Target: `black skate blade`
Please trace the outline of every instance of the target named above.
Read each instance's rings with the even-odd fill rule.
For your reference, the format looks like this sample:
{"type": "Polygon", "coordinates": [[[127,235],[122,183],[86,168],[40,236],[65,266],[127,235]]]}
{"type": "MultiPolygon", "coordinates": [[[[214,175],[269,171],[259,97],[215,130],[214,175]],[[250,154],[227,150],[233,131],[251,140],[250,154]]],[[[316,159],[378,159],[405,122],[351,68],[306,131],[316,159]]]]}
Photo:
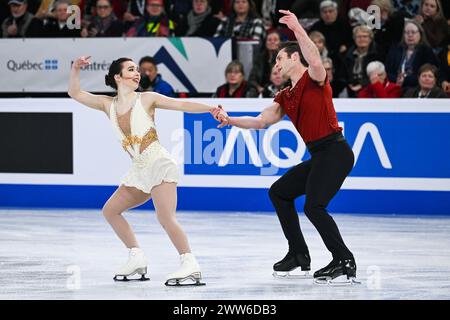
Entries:
{"type": "Polygon", "coordinates": [[[139,281],[148,281],[151,279],[144,276],[146,275],[141,275],[141,277],[139,278],[127,278],[127,276],[116,276],[112,279],[115,281],[118,282],[122,282],[139,281]],[[122,278],[119,278],[120,277],[122,278]]]}
{"type": "Polygon", "coordinates": [[[195,279],[194,282],[190,282],[186,283],[185,281],[189,280],[192,281],[192,279],[191,278],[187,278],[185,279],[171,279],[166,281],[165,284],[166,286],[171,287],[190,287],[203,286],[207,284],[202,282],[201,283],[200,279],[195,279]]]}
{"type": "Polygon", "coordinates": [[[339,286],[347,286],[358,285],[363,284],[358,280],[354,277],[347,277],[346,275],[342,275],[333,279],[330,277],[319,277],[314,279],[314,283],[318,285],[323,285],[334,286],[338,287],[339,286]]]}

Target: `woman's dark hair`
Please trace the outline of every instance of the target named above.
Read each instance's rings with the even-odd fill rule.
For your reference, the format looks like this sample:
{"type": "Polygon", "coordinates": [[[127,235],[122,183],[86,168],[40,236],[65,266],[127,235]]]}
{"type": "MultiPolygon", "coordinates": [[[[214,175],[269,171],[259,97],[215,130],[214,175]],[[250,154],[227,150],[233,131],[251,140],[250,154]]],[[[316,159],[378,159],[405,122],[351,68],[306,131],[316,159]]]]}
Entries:
{"type": "Polygon", "coordinates": [[[423,65],[419,68],[418,75],[419,78],[421,74],[425,72],[432,72],[437,82],[438,76],[438,68],[434,65],[427,63],[423,65]]]}
{"type": "Polygon", "coordinates": [[[117,90],[117,85],[114,76],[118,74],[121,75],[122,73],[122,63],[128,61],[132,61],[132,59],[123,57],[113,61],[111,64],[107,75],[105,75],[105,83],[106,85],[111,87],[116,90],[117,90]]]}
{"type": "MultiPolygon", "coordinates": [[[[248,17],[253,18],[258,18],[259,16],[258,12],[256,8],[256,4],[255,4],[254,0],[247,0],[249,4],[249,8],[248,17]]],[[[236,17],[236,14],[234,10],[234,5],[236,1],[237,0],[232,0],[231,9],[232,13],[230,14],[234,17],[236,17]]]]}

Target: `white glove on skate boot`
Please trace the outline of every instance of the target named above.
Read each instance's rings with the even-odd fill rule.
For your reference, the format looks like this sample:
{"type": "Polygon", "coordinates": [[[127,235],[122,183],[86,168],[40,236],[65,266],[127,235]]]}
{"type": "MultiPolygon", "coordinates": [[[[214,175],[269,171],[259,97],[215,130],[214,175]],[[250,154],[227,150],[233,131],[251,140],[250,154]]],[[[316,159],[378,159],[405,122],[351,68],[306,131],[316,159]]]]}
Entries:
{"type": "Polygon", "coordinates": [[[119,281],[140,280],[142,281],[150,279],[144,277],[147,272],[148,261],[142,249],[138,248],[131,248],[129,253],[129,257],[127,263],[118,270],[113,280],[119,281]],[[133,276],[131,275],[138,274],[142,276],[140,279],[127,279],[128,276],[133,276]],[[119,279],[118,277],[123,277],[123,279],[119,279]]]}
{"type": "Polygon", "coordinates": [[[201,278],[201,272],[200,267],[195,257],[192,253],[187,253],[180,255],[181,266],[177,271],[169,275],[165,284],[168,286],[195,285],[203,285],[205,284],[200,282],[201,278]],[[186,281],[188,283],[182,283],[186,281]]]}

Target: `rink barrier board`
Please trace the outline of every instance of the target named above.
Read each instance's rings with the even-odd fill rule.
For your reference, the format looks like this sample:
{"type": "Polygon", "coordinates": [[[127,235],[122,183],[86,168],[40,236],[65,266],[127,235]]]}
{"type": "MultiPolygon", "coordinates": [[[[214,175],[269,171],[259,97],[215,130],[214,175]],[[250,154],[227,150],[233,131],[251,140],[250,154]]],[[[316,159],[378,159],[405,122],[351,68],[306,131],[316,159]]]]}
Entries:
{"type": "MultiPolygon", "coordinates": [[[[340,124],[344,129],[344,134],[355,154],[355,166],[336,197],[330,204],[330,211],[347,213],[450,214],[450,138],[450,108],[449,99],[338,99],[334,101],[340,124]]],[[[177,162],[180,175],[179,186],[179,210],[203,210],[273,212],[267,192],[271,184],[290,167],[310,157],[307,150],[289,120],[285,119],[266,130],[247,132],[247,140],[242,140],[244,133],[233,134],[234,128],[215,129],[217,124],[209,115],[187,114],[165,110],[157,110],[156,121],[161,144],[167,148],[177,162]],[[224,145],[219,154],[223,163],[208,164],[202,159],[198,163],[194,156],[189,163],[188,157],[200,150],[203,156],[211,146],[213,136],[219,137],[224,145]],[[274,155],[268,154],[261,143],[271,132],[280,137],[279,144],[271,147],[277,152],[275,158],[281,161],[272,172],[274,155]],[[245,164],[235,165],[226,150],[237,150],[240,139],[245,142],[245,164]],[[219,204],[216,199],[223,196],[219,204]]],[[[115,137],[109,120],[103,113],[84,107],[70,99],[0,99],[0,115],[13,112],[71,113],[73,121],[73,174],[10,172],[0,172],[0,207],[59,208],[101,208],[128,169],[131,162],[115,137]]],[[[255,115],[272,102],[270,99],[191,99],[212,105],[221,104],[232,114],[246,114],[255,115]]],[[[297,209],[302,212],[304,199],[298,199],[297,209]]],[[[0,156],[13,157],[15,152],[7,152],[0,156]]]]}
{"type": "MultiPolygon", "coordinates": [[[[403,191],[381,190],[340,190],[328,207],[329,213],[364,214],[390,214],[413,215],[450,215],[450,192],[442,191],[403,191]]],[[[0,207],[4,208],[79,209],[101,209],[117,187],[113,186],[21,185],[12,185],[0,184],[0,207]]],[[[178,187],[178,210],[187,211],[221,211],[258,212],[270,214],[275,214],[266,189],[209,188],[191,187],[178,187]]],[[[304,197],[300,197],[296,202],[296,207],[299,212],[303,212],[304,197]]],[[[137,209],[154,210],[153,203],[151,200],[137,209]]]]}

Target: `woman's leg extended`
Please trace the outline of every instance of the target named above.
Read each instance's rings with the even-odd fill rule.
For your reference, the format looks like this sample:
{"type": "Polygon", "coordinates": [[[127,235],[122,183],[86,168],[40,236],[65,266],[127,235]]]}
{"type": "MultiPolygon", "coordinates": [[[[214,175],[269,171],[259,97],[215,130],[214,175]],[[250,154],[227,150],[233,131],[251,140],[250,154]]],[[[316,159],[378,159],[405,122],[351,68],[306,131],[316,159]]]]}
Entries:
{"type": "Polygon", "coordinates": [[[145,193],[133,187],[129,187],[121,185],[114,193],[105,204],[103,208],[103,215],[112,227],[116,234],[120,238],[127,248],[139,247],[133,231],[131,227],[122,215],[125,211],[138,206],[144,203],[150,199],[150,194],[145,193]]]}
{"type": "Polygon", "coordinates": [[[151,193],[158,220],[167,233],[170,239],[176,248],[179,254],[189,253],[191,252],[186,234],[185,233],[176,219],[177,195],[176,183],[171,183],[163,182],[163,183],[153,188],[151,193]]]}

